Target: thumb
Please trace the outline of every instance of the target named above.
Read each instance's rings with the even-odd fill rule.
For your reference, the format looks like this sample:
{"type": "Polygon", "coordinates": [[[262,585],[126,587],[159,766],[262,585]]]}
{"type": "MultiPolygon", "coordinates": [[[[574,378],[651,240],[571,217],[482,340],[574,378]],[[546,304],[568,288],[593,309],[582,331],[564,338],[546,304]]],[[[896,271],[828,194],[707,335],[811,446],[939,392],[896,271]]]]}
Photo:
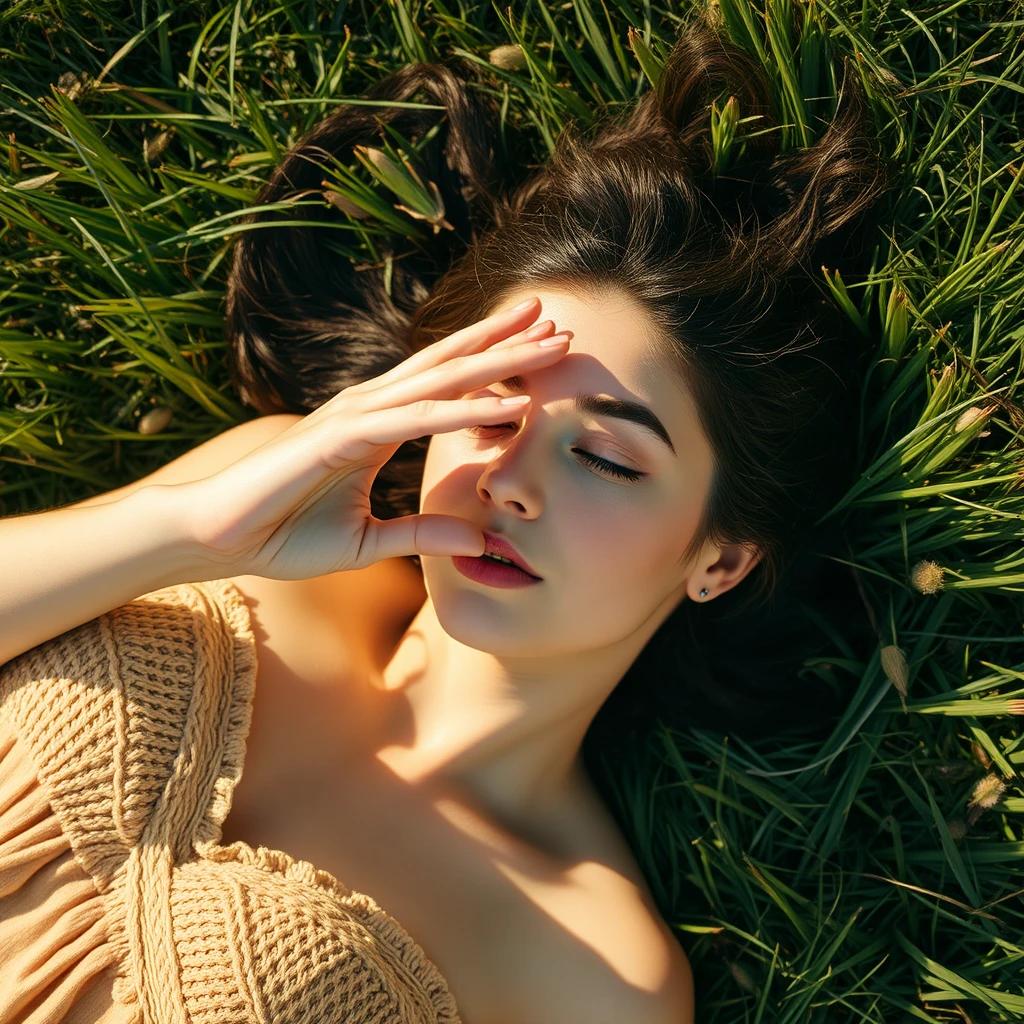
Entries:
{"type": "Polygon", "coordinates": [[[482,555],[485,549],[485,542],[482,532],[466,520],[452,516],[437,514],[415,514],[390,520],[370,519],[366,531],[363,562],[367,565],[388,558],[412,555],[445,556],[460,555],[476,557],[482,555]]]}

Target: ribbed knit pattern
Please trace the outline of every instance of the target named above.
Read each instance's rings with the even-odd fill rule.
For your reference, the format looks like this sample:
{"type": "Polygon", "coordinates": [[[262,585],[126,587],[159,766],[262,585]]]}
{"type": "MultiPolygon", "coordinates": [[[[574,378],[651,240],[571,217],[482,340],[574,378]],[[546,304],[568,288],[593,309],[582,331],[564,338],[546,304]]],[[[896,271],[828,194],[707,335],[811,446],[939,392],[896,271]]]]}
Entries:
{"type": "MultiPolygon", "coordinates": [[[[327,872],[278,850],[218,842],[243,765],[256,679],[256,651],[247,604],[229,579],[164,587],[73,629],[0,666],[0,720],[28,753],[37,776],[39,793],[24,792],[20,813],[13,793],[0,815],[52,837],[50,857],[68,847],[99,893],[95,912],[117,969],[111,998],[138,1024],[462,1024],[447,982],[416,941],[368,895],[353,891],[327,872]],[[53,823],[39,820],[45,796],[53,823]]],[[[12,857],[4,865],[11,880],[22,878],[12,857]]]]}

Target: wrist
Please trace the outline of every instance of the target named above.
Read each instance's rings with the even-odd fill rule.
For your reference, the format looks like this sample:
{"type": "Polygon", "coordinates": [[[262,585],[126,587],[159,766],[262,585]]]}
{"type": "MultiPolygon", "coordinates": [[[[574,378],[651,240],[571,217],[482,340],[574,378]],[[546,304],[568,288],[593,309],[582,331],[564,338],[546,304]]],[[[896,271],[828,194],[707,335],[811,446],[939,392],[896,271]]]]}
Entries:
{"type": "Polygon", "coordinates": [[[141,532],[146,539],[146,555],[155,584],[151,590],[182,583],[207,581],[222,578],[224,567],[219,567],[196,537],[192,524],[193,509],[185,489],[175,484],[150,484],[131,493],[123,500],[131,505],[129,512],[147,527],[141,532]]]}

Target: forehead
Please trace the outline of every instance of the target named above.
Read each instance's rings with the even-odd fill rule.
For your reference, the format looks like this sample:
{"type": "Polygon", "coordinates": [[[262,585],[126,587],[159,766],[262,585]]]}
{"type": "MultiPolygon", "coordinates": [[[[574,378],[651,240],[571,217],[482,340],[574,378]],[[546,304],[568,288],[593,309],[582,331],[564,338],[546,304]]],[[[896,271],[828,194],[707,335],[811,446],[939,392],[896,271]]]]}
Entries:
{"type": "Polygon", "coordinates": [[[555,331],[568,330],[573,332],[567,356],[551,366],[529,374],[532,382],[550,381],[554,389],[569,394],[579,391],[642,402],[653,410],[671,435],[678,454],[695,446],[708,449],[695,403],[683,380],[664,352],[654,323],[629,295],[617,290],[588,292],[552,287],[533,287],[508,292],[490,312],[505,310],[534,295],[542,302],[535,322],[552,319],[555,331]]]}
{"type": "Polygon", "coordinates": [[[619,377],[637,380],[643,374],[656,375],[654,363],[658,362],[654,325],[639,306],[625,293],[617,290],[585,291],[551,286],[521,289],[506,294],[491,312],[496,312],[512,307],[523,299],[535,296],[542,302],[536,321],[553,320],[555,331],[570,330],[574,333],[569,352],[585,352],[619,377]]]}

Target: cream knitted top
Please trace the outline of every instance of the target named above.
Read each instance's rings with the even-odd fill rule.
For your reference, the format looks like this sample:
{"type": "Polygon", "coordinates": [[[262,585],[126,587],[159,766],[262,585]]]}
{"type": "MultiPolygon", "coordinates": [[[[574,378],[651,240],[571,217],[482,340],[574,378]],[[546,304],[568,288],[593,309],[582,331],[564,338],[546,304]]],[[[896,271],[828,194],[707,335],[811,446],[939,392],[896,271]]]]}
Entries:
{"type": "Polygon", "coordinates": [[[462,1024],[447,982],[414,939],[371,896],[351,890],[331,874],[279,850],[218,842],[243,765],[256,673],[255,645],[246,600],[229,579],[158,589],[45,642],[0,666],[0,1024],[252,1024],[462,1024]]]}

